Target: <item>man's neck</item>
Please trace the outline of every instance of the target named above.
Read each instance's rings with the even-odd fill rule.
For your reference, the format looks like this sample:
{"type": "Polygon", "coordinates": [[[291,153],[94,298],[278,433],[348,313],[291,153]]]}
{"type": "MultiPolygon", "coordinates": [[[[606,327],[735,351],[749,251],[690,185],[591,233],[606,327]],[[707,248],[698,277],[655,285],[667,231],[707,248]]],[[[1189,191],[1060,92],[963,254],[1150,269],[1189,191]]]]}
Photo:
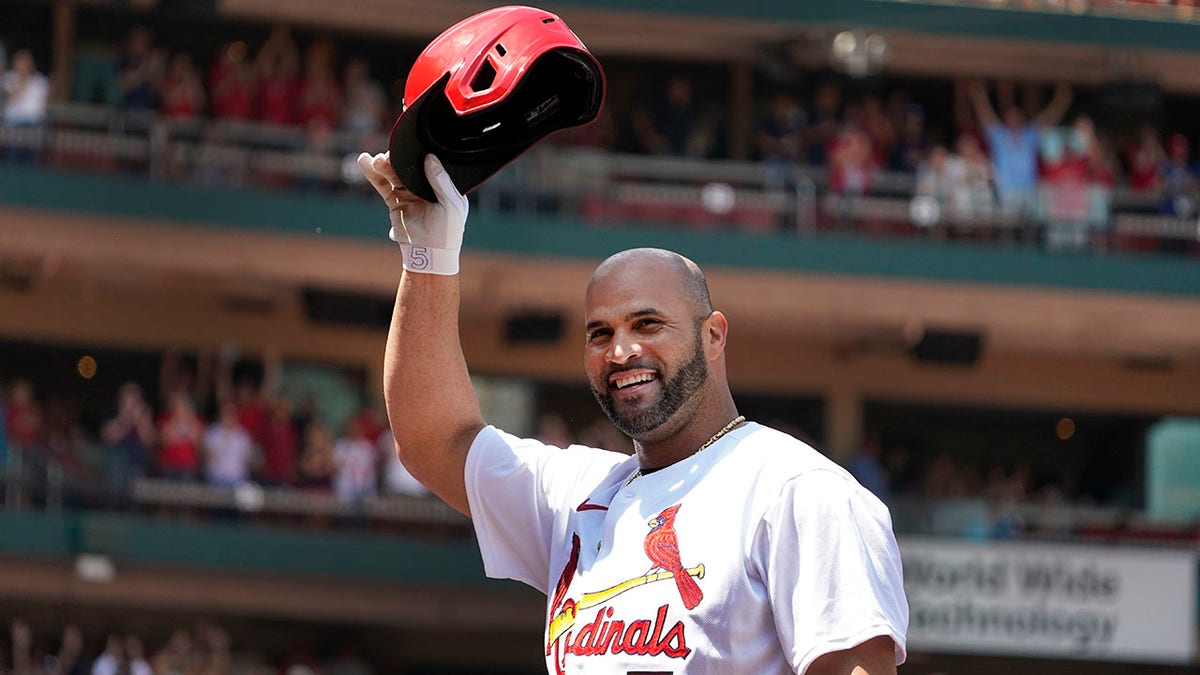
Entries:
{"type": "Polygon", "coordinates": [[[692,456],[739,415],[736,408],[730,400],[728,405],[722,406],[716,411],[709,413],[698,412],[689,423],[675,433],[661,440],[645,442],[635,440],[634,445],[642,471],[655,470],[665,467],[692,456]]]}

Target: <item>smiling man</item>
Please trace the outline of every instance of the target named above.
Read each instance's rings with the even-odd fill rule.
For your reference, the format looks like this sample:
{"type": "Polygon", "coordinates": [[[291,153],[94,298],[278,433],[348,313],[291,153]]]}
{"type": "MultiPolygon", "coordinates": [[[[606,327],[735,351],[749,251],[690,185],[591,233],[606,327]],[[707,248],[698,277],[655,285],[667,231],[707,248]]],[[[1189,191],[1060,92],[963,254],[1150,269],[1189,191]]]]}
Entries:
{"type": "Polygon", "coordinates": [[[426,157],[426,174],[438,197],[436,204],[419,199],[401,185],[385,155],[362,155],[359,165],[388,205],[404,264],[385,359],[385,396],[400,459],[421,482],[473,520],[488,575],[525,582],[547,594],[545,656],[549,673],[671,673],[865,675],[893,674],[904,659],[908,617],[899,556],[887,508],[840,467],[795,438],[745,419],[737,410],[726,377],[725,348],[729,330],[725,315],[713,309],[703,274],[693,262],[673,252],[638,248],[613,255],[597,268],[585,292],[585,369],[590,387],[609,419],[635,441],[635,457],[579,445],[562,450],[485,425],[469,379],[458,335],[458,255],[465,229],[467,203],[435,157],[426,157]]]}

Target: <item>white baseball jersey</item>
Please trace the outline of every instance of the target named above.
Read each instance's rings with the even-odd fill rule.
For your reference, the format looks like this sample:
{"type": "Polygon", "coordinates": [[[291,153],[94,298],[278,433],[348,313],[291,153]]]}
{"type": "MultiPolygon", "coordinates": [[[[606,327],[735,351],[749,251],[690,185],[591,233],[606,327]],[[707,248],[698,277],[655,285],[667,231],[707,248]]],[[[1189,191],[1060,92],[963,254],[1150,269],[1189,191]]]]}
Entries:
{"type": "Polygon", "coordinates": [[[750,422],[691,457],[628,482],[638,465],[635,457],[579,446],[563,450],[487,427],[474,439],[465,470],[469,503],[487,575],[521,581],[547,594],[546,660],[549,673],[663,674],[803,673],[817,657],[887,635],[894,641],[897,665],[904,661],[908,616],[899,554],[886,507],[836,464],[793,437],[750,422]]]}

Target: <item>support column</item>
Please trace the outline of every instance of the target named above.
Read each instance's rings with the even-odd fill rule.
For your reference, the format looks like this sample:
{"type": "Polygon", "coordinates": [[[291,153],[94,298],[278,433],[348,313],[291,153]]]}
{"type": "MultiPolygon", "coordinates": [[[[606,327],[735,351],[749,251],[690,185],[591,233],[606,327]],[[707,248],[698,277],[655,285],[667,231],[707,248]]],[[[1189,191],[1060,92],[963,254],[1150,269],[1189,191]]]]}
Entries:
{"type": "Polygon", "coordinates": [[[60,103],[69,100],[72,86],[75,38],[76,4],[70,0],[61,0],[55,4],[53,11],[53,41],[51,59],[52,63],[51,102],[60,103]]]}
{"type": "Polygon", "coordinates": [[[747,62],[736,62],[731,65],[731,89],[729,119],[729,150],[732,158],[742,160],[749,159],[751,155],[750,132],[753,127],[754,104],[753,65],[747,62]]]}
{"type": "Polygon", "coordinates": [[[825,444],[830,457],[845,466],[858,450],[863,436],[863,402],[861,393],[851,384],[835,382],[827,394],[824,413],[826,433],[825,444]]]}

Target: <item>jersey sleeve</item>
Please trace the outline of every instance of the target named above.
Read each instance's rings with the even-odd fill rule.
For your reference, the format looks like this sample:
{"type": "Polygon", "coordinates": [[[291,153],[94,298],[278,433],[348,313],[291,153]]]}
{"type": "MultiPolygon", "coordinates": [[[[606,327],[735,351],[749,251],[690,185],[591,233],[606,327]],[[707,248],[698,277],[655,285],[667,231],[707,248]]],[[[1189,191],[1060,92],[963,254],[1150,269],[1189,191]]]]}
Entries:
{"type": "Polygon", "coordinates": [[[580,446],[563,449],[547,445],[534,439],[522,439],[488,425],[476,436],[468,455],[464,474],[471,517],[488,577],[513,579],[548,593],[551,542],[565,540],[566,519],[560,516],[576,504],[572,500],[581,485],[588,485],[609,472],[613,466],[627,459],[624,455],[580,446]]]}
{"type": "Polygon", "coordinates": [[[888,636],[894,641],[896,664],[905,661],[908,606],[904,593],[901,559],[886,506],[847,476],[830,470],[814,470],[788,481],[778,500],[765,512],[752,543],[753,565],[766,586],[782,648],[795,672],[804,673],[817,658],[827,653],[849,649],[877,636],[888,636]]]}

